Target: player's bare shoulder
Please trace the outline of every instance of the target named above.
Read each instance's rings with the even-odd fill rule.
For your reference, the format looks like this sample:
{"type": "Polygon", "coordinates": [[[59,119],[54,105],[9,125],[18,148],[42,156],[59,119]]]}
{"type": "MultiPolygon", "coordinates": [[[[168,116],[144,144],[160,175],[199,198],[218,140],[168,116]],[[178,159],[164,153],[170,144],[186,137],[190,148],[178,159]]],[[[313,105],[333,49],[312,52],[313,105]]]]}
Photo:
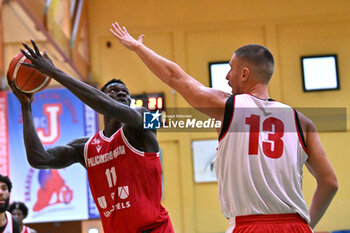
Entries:
{"type": "Polygon", "coordinates": [[[143,127],[144,113],[150,112],[151,111],[144,107],[138,107],[134,108],[135,111],[140,114],[140,119],[139,119],[141,122],[141,127],[138,129],[136,130],[141,134],[156,134],[156,130],[154,129],[144,129],[143,127]]]}
{"type": "Polygon", "coordinates": [[[143,107],[139,108],[134,109],[140,116],[139,120],[141,121],[138,128],[135,128],[131,126],[125,125],[123,128],[125,135],[129,141],[131,145],[140,150],[147,152],[157,152],[159,151],[159,147],[157,139],[156,130],[154,129],[144,129],[143,126],[143,115],[145,112],[149,112],[149,110],[143,107]]]}
{"type": "Polygon", "coordinates": [[[298,116],[303,133],[303,134],[305,140],[306,148],[308,149],[309,155],[310,157],[310,153],[315,144],[315,141],[318,141],[318,135],[316,125],[307,117],[303,114],[297,111],[298,116]]]}
{"type": "Polygon", "coordinates": [[[79,148],[80,147],[84,147],[86,143],[89,139],[89,137],[80,137],[82,138],[78,138],[71,141],[66,144],[73,147],[75,147],[79,148]]]}
{"type": "Polygon", "coordinates": [[[89,139],[89,137],[80,137],[82,138],[78,138],[71,141],[67,143],[67,146],[74,148],[78,153],[81,156],[79,157],[83,157],[85,144],[86,144],[89,139]]]}
{"type": "Polygon", "coordinates": [[[317,130],[315,124],[311,121],[313,120],[311,120],[303,114],[301,112],[297,111],[298,117],[300,121],[301,126],[304,133],[305,134],[311,132],[316,132],[317,130]]]}
{"type": "Polygon", "coordinates": [[[78,157],[76,157],[80,164],[81,164],[85,167],[84,151],[85,145],[88,142],[89,138],[90,137],[82,137],[73,140],[67,143],[67,146],[73,148],[76,152],[77,153],[72,153],[78,157]]]}

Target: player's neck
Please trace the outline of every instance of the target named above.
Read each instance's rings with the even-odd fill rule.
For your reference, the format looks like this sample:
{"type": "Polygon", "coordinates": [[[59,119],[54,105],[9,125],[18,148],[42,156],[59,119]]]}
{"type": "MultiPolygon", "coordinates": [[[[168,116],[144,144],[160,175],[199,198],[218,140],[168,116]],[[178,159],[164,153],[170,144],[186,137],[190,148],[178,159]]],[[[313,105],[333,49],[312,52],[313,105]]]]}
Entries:
{"type": "Polygon", "coordinates": [[[114,119],[108,118],[105,117],[104,125],[105,125],[103,132],[103,133],[106,137],[110,137],[111,136],[118,130],[122,127],[122,123],[114,119]]]}
{"type": "Polygon", "coordinates": [[[270,98],[268,92],[268,85],[259,83],[257,83],[246,91],[245,93],[248,93],[258,98],[263,99],[268,99],[270,98]]]}

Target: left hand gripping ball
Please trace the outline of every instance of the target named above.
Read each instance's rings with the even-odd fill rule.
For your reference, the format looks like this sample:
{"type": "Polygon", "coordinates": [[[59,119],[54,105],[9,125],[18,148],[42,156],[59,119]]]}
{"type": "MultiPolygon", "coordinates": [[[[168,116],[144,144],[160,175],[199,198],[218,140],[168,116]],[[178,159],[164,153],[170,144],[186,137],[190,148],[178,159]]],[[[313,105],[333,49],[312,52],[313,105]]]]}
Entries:
{"type": "Polygon", "coordinates": [[[22,65],[22,63],[30,63],[32,62],[28,59],[20,52],[14,56],[11,61],[8,68],[8,73],[10,80],[14,82],[17,88],[21,91],[25,93],[34,93],[38,92],[46,87],[50,83],[51,79],[50,77],[44,75],[32,68],[22,65]]]}

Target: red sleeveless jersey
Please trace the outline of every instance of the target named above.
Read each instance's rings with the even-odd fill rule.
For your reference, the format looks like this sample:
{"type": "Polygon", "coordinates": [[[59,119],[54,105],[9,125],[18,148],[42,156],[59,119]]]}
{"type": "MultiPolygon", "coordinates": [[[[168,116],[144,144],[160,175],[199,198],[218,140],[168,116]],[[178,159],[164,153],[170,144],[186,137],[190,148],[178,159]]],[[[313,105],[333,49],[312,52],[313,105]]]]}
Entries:
{"type": "MultiPolygon", "coordinates": [[[[102,129],[86,143],[84,151],[85,160],[90,187],[94,200],[99,211],[103,227],[105,233],[138,233],[147,230],[158,228],[164,223],[170,222],[168,213],[161,204],[161,167],[158,153],[148,153],[140,151],[131,146],[127,140],[121,128],[113,135],[109,138],[103,135],[102,129]]],[[[171,224],[163,232],[173,232],[171,224]]]]}

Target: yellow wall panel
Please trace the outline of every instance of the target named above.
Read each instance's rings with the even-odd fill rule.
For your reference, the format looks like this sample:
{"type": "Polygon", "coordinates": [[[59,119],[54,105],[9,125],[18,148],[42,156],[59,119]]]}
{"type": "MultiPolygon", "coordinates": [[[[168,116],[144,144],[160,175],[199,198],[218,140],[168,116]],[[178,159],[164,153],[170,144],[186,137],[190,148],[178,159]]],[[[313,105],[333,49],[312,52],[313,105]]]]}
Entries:
{"type": "Polygon", "coordinates": [[[282,79],[283,100],[290,105],[301,107],[324,107],[328,106],[333,107],[337,106],[342,107],[349,106],[348,95],[350,88],[350,81],[347,77],[350,71],[350,22],[332,22],[326,23],[321,22],[317,23],[311,23],[279,25],[277,34],[278,38],[280,66],[278,67],[281,73],[282,79]],[[301,71],[300,56],[305,55],[318,55],[322,54],[338,54],[338,62],[341,91],[328,91],[307,93],[303,92],[301,71]]]}
{"type": "Polygon", "coordinates": [[[169,213],[175,232],[183,232],[183,208],[182,193],[182,187],[180,165],[180,159],[181,155],[179,151],[179,145],[178,141],[165,141],[160,143],[162,157],[163,167],[162,165],[163,170],[164,190],[163,201],[162,203],[169,213]]]}
{"type": "MultiPolygon", "coordinates": [[[[101,86],[108,81],[113,78],[121,79],[128,87],[131,94],[135,94],[163,92],[165,93],[165,103],[167,107],[174,107],[176,101],[174,93],[170,88],[153,75],[139,59],[136,59],[135,54],[129,52],[128,50],[124,49],[113,36],[99,38],[99,46],[100,54],[98,62],[99,69],[98,74],[100,86],[101,86]]],[[[147,39],[146,43],[150,46],[160,51],[163,55],[172,59],[173,57],[173,36],[169,33],[155,33],[153,34],[147,34],[147,39]]],[[[135,37],[141,35],[138,33],[134,33],[135,37]]]]}
{"type": "MultiPolygon", "coordinates": [[[[113,36],[99,38],[99,44],[100,48],[99,65],[99,82],[104,83],[115,77],[122,79],[129,87],[131,93],[156,92],[164,91],[164,89],[169,91],[170,89],[153,75],[141,61],[135,57],[135,55],[122,47],[118,41],[113,36]],[[106,46],[110,42],[110,47],[106,46]]],[[[147,34],[147,39],[145,42],[151,47],[160,52],[171,60],[173,58],[172,41],[172,35],[168,33],[160,33],[158,34],[147,34]]],[[[139,33],[135,33],[134,36],[140,35],[139,33]]]]}

